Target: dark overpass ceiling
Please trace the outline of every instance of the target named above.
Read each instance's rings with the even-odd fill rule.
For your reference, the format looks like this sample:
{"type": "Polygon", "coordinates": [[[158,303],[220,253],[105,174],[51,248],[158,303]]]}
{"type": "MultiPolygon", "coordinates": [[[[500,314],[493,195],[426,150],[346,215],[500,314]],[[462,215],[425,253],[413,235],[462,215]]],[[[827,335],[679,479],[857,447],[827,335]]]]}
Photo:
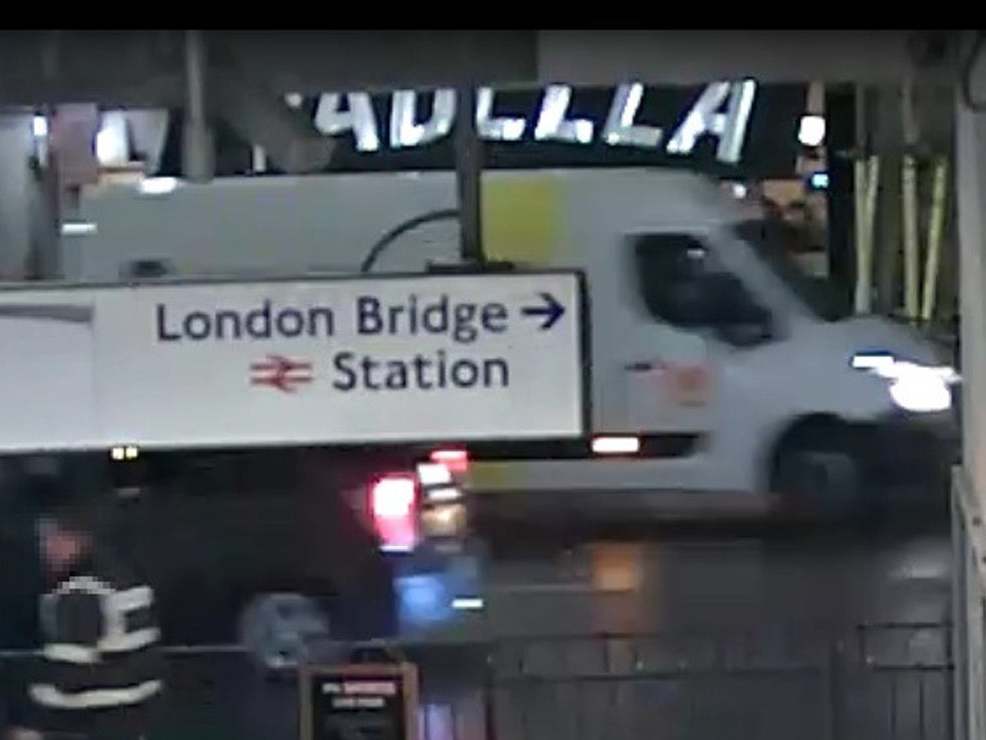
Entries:
{"type": "MultiPolygon", "coordinates": [[[[554,82],[607,85],[632,79],[651,84],[690,84],[749,76],[764,82],[897,82],[910,75],[940,83],[955,79],[958,33],[921,31],[808,31],[804,30],[724,31],[278,31],[205,31],[210,66],[236,65],[240,72],[276,94],[291,92],[313,94],[328,90],[391,90],[400,86],[429,88],[470,83],[534,86],[554,82]]],[[[7,31],[0,34],[0,106],[29,106],[60,102],[96,102],[110,107],[171,106],[180,102],[184,93],[183,33],[179,31],[7,31]]]]}

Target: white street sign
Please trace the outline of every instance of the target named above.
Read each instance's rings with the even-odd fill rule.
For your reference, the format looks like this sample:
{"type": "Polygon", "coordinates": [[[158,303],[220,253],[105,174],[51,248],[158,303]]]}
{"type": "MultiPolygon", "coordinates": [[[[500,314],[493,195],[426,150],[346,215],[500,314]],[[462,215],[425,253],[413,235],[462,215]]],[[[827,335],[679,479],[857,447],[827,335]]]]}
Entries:
{"type": "Polygon", "coordinates": [[[0,370],[0,396],[5,422],[0,425],[0,449],[79,448],[131,444],[158,448],[284,444],[377,443],[577,437],[585,432],[580,279],[574,272],[323,279],[237,283],[201,283],[83,289],[12,290],[0,295],[0,335],[5,357],[0,370]]]}

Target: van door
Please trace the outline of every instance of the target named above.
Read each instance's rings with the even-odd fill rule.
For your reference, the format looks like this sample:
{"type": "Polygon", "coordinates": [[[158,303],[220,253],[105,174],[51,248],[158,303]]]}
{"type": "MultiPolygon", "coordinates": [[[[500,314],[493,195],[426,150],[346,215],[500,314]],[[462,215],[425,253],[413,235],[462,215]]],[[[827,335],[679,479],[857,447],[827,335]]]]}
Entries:
{"type": "Polygon", "coordinates": [[[631,236],[625,244],[623,257],[627,276],[624,309],[632,313],[630,322],[632,339],[626,346],[632,348],[630,355],[623,358],[626,415],[629,429],[641,433],[707,433],[712,422],[716,374],[707,338],[681,320],[683,314],[691,311],[699,281],[695,277],[702,272],[702,245],[693,237],[679,232],[631,236]]]}
{"type": "Polygon", "coordinates": [[[772,330],[770,312],[758,304],[742,282],[719,262],[715,253],[706,247],[703,237],[681,231],[631,236],[628,244],[631,294],[640,320],[651,323],[652,341],[634,343],[635,355],[626,365],[627,412],[633,427],[641,432],[673,430],[692,433],[711,432],[718,417],[715,412],[723,378],[721,363],[731,355],[720,350],[726,345],[739,348],[755,346],[766,339],[772,330]]]}

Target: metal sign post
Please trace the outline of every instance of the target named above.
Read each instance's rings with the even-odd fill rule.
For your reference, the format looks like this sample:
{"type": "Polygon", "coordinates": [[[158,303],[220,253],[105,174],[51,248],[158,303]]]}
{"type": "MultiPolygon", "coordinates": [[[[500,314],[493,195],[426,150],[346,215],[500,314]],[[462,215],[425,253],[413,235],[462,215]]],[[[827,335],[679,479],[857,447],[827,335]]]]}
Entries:
{"type": "Polygon", "coordinates": [[[474,113],[476,106],[476,98],[475,87],[465,86],[458,90],[457,97],[459,113],[457,117],[455,154],[460,216],[461,242],[461,256],[464,261],[481,264],[485,261],[481,238],[482,229],[481,220],[481,144],[478,138],[474,113]]]}

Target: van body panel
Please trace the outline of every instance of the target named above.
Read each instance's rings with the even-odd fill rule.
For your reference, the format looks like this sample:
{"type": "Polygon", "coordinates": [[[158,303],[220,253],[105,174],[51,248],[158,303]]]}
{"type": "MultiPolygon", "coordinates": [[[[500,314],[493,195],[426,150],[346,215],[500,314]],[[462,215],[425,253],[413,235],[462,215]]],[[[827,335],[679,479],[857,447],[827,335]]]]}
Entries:
{"type": "MultiPolygon", "coordinates": [[[[885,380],[850,368],[853,352],[878,348],[931,364],[937,359],[929,345],[904,327],[877,318],[823,321],[735,230],[735,225],[758,215],[709,178],[694,173],[654,169],[495,171],[483,174],[483,232],[488,256],[543,267],[577,267],[587,274],[591,320],[593,434],[694,435],[701,441],[685,456],[652,459],[499,461],[477,465],[476,487],[536,490],[548,486],[632,489],[752,491],[763,484],[765,460],[782,432],[805,417],[824,415],[854,423],[878,421],[895,411],[885,380]],[[733,276],[770,315],[773,336],[750,346],[733,346],[708,329],[678,327],[654,315],[646,306],[634,250],[639,240],[661,235],[692,240],[715,268],[733,276]]],[[[456,207],[456,181],[452,172],[430,172],[220,179],[206,185],[183,184],[165,196],[144,196],[130,184],[85,189],[78,216],[97,225],[92,235],[63,238],[63,262],[68,280],[113,281],[134,259],[160,260],[177,276],[269,276],[356,271],[373,244],[390,230],[415,217],[456,207]]],[[[377,261],[376,271],[422,271],[431,262],[457,261],[458,223],[447,218],[407,232],[394,241],[377,261]]]]}

